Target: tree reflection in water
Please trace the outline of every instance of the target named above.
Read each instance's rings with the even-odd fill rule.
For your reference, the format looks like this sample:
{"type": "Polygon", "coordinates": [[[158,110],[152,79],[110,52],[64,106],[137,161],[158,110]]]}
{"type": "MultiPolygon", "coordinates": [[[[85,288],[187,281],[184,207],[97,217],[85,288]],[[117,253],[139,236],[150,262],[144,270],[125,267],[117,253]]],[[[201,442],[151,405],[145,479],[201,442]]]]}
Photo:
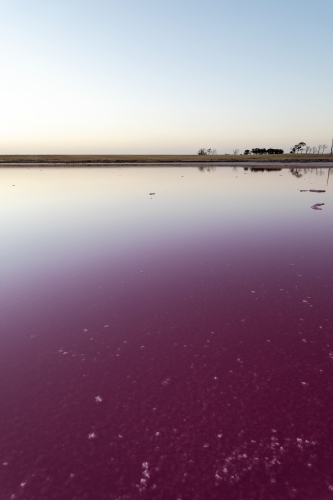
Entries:
{"type": "Polygon", "coordinates": [[[201,166],[198,166],[199,171],[202,172],[209,172],[216,171],[216,166],[208,165],[210,166],[203,165],[199,165],[201,166]]]}

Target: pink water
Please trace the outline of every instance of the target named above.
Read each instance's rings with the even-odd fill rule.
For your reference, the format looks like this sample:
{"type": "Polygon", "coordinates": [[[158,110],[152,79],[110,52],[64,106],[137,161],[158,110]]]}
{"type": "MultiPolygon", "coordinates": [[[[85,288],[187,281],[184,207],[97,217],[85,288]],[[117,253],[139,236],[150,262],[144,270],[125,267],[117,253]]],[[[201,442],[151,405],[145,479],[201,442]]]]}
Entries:
{"type": "Polygon", "coordinates": [[[139,499],[188,500],[203,499],[242,500],[333,499],[333,191],[326,169],[304,172],[300,178],[289,171],[257,172],[222,167],[208,173],[195,167],[44,169],[0,169],[1,270],[0,347],[0,499],[125,500],[139,499]],[[321,210],[310,209],[319,202],[321,210]]]}

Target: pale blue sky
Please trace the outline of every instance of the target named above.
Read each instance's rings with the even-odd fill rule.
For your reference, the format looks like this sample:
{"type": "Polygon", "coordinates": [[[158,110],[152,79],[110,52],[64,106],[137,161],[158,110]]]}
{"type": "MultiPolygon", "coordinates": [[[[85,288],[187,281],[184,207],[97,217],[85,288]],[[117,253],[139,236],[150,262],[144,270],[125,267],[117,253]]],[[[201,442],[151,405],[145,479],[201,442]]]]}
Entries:
{"type": "Polygon", "coordinates": [[[333,133],[333,0],[281,0],[277,2],[258,0],[207,0],[170,0],[162,2],[155,0],[0,0],[0,117],[0,153],[194,153],[201,147],[214,147],[221,153],[230,152],[233,148],[280,147],[287,149],[300,140],[312,145],[330,143],[333,133]]]}

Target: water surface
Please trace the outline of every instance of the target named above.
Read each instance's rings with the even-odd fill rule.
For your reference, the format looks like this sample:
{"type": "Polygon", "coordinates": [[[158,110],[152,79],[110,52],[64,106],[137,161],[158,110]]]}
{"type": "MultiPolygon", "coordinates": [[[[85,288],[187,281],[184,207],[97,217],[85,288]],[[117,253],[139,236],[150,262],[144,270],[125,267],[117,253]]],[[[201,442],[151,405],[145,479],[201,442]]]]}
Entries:
{"type": "Polygon", "coordinates": [[[1,499],[111,499],[191,499],[333,499],[333,230],[332,186],[326,169],[269,171],[221,167],[212,168],[185,167],[53,168],[0,168],[1,272],[0,345],[1,436],[0,449],[1,499]]]}

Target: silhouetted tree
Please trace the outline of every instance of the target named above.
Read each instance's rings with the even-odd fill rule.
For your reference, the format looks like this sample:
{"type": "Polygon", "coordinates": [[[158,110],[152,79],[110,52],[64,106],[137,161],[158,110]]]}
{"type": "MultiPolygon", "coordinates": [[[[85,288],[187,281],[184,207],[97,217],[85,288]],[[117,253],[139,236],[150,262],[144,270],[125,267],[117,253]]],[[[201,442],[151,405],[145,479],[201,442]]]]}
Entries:
{"type": "Polygon", "coordinates": [[[306,144],[305,142],[301,142],[297,144],[293,147],[291,149],[290,153],[299,153],[303,151],[304,146],[306,146],[306,144]]]}
{"type": "Polygon", "coordinates": [[[252,154],[263,155],[261,154],[266,154],[267,152],[266,148],[253,148],[251,151],[252,154]]]}
{"type": "Polygon", "coordinates": [[[234,155],[238,155],[239,151],[239,149],[233,149],[233,153],[234,155]]]}
{"type": "Polygon", "coordinates": [[[267,154],[283,154],[284,152],[284,150],[280,149],[269,148],[267,151],[267,154]]]}
{"type": "Polygon", "coordinates": [[[205,148],[201,148],[197,153],[199,155],[207,155],[206,149],[205,148]]]}
{"type": "Polygon", "coordinates": [[[327,147],[326,143],[325,145],[324,143],[322,146],[322,152],[324,155],[324,152],[327,147]]]}
{"type": "Polygon", "coordinates": [[[284,152],[284,150],[283,149],[275,148],[268,148],[270,149],[262,148],[253,148],[251,151],[247,150],[244,151],[244,154],[253,154],[257,155],[270,154],[283,154],[284,152]]]}

